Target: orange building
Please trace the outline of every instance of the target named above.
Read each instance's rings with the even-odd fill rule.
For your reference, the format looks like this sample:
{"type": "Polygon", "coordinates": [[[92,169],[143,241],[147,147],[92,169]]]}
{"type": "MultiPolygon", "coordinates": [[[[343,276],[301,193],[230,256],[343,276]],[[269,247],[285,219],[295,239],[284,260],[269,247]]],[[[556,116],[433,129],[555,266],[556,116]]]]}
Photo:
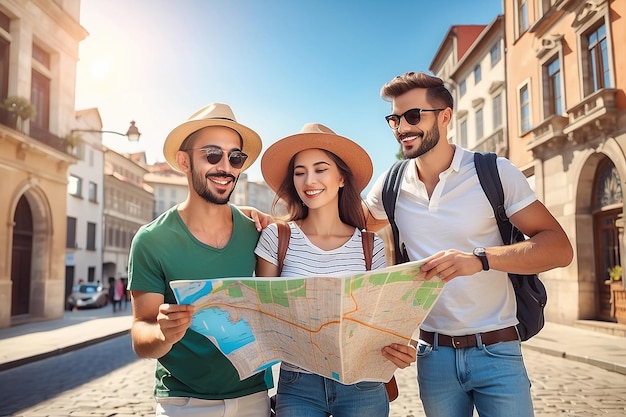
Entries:
{"type": "Polygon", "coordinates": [[[546,313],[548,320],[570,324],[582,320],[594,320],[594,326],[612,332],[611,322],[615,321],[607,279],[609,268],[623,264],[626,259],[623,230],[624,199],[622,185],[626,179],[626,55],[624,45],[626,38],[626,1],[618,0],[511,0],[504,2],[509,146],[509,158],[530,177],[534,177],[537,195],[558,219],[572,241],[575,251],[575,258],[570,267],[542,274],[550,295],[546,313]]]}

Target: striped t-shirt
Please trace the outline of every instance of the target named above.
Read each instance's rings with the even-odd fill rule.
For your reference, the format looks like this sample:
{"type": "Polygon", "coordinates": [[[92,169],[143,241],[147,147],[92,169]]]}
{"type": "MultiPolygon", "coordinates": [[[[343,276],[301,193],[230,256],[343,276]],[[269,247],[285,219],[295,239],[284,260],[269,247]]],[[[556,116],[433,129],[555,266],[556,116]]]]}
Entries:
{"type": "MultiPolygon", "coordinates": [[[[365,271],[365,261],[360,230],[355,228],[354,234],[344,245],[332,250],[324,250],[314,245],[302,231],[295,222],[289,222],[291,233],[288,249],[285,257],[281,276],[286,277],[342,275],[352,272],[365,271]]],[[[278,240],[276,224],[271,224],[263,230],[254,253],[261,258],[275,265],[278,265],[278,240]]],[[[379,237],[375,235],[372,262],[372,270],[384,268],[386,264],[384,242],[379,237]]]]}

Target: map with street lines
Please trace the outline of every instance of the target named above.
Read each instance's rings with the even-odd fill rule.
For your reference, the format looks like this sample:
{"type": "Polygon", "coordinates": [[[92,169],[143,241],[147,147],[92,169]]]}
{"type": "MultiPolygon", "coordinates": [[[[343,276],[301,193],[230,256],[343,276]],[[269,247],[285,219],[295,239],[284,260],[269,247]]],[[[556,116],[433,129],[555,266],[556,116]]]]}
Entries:
{"type": "Polygon", "coordinates": [[[437,279],[425,281],[419,269],[423,262],[415,261],[382,269],[335,277],[259,278],[235,278],[175,281],[170,283],[179,304],[193,304],[196,309],[190,329],[208,337],[234,365],[242,380],[280,361],[284,361],[345,384],[351,384],[361,381],[388,381],[397,367],[381,355],[382,348],[392,343],[406,344],[431,309],[444,287],[444,283],[437,279]]]}

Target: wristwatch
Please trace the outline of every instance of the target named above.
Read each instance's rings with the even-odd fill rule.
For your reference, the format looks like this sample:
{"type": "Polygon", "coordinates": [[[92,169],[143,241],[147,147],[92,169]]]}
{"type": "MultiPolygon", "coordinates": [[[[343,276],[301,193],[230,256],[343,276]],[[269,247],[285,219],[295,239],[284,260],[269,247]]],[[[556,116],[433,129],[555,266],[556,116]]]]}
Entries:
{"type": "Polygon", "coordinates": [[[481,262],[483,271],[487,271],[490,269],[485,249],[484,247],[475,247],[473,251],[473,255],[475,255],[481,262]]]}

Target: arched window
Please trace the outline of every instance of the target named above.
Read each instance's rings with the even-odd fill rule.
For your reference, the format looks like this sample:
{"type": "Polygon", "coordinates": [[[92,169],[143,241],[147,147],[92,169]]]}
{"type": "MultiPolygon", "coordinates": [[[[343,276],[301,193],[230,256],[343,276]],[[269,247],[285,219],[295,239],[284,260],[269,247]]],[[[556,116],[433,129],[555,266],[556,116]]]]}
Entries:
{"type": "Polygon", "coordinates": [[[620,177],[614,164],[607,158],[599,165],[595,178],[593,200],[593,213],[594,229],[596,276],[596,285],[598,297],[598,318],[605,320],[613,320],[610,313],[610,288],[605,282],[608,278],[608,268],[621,264],[619,234],[616,221],[622,213],[623,197],[620,177]]]}

